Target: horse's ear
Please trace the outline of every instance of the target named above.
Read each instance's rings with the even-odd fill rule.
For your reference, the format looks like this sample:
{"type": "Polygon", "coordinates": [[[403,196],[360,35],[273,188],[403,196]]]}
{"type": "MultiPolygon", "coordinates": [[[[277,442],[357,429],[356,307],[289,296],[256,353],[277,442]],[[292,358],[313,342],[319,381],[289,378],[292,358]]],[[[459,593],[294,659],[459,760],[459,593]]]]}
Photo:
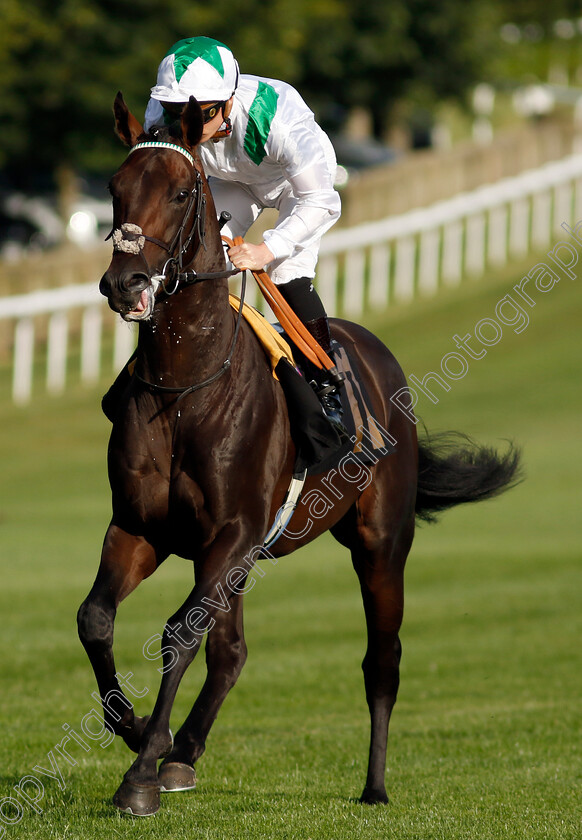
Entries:
{"type": "Polygon", "coordinates": [[[190,96],[188,103],[182,112],[181,119],[182,139],[191,149],[198,145],[202,136],[204,125],[202,111],[195,97],[190,96]]]}
{"type": "Polygon", "coordinates": [[[116,131],[123,142],[128,146],[132,147],[143,132],[143,127],[129,110],[124,100],[121,92],[118,92],[113,107],[115,119],[116,131]]]}

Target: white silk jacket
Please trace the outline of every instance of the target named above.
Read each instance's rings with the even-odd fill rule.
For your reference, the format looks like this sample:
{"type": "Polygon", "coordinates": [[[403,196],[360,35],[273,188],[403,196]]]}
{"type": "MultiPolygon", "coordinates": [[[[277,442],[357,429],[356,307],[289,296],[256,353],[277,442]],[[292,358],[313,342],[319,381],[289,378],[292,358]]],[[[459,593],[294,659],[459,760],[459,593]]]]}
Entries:
{"type": "MultiPolygon", "coordinates": [[[[333,188],[336,166],[335,153],[328,137],[315,121],[314,115],[295,89],[284,82],[242,74],[235,94],[231,113],[232,135],[219,141],[207,141],[198,148],[206,175],[226,181],[234,181],[244,185],[260,207],[281,209],[283,200],[286,206],[274,228],[263,233],[265,243],[276,259],[285,259],[317,242],[341,215],[340,194],[333,188]]],[[[159,101],[150,98],[145,117],[145,129],[164,122],[164,111],[159,101]]]]}

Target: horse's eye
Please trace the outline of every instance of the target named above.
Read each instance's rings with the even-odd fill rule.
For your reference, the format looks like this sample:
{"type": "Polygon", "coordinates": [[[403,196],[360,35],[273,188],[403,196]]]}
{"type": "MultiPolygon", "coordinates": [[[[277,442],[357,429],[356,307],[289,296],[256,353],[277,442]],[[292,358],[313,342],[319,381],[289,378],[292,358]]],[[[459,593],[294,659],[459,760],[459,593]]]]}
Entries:
{"type": "Polygon", "coordinates": [[[189,190],[185,189],[180,191],[177,197],[178,202],[185,202],[188,198],[190,194],[189,190]]]}

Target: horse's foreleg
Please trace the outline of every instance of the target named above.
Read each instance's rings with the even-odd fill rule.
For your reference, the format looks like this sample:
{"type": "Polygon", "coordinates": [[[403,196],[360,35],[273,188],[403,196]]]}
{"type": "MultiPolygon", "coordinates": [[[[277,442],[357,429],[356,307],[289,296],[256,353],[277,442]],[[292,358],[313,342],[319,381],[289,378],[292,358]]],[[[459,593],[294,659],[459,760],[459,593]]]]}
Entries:
{"type": "Polygon", "coordinates": [[[115,615],[119,603],[136,588],[138,584],[155,570],[159,562],[153,547],[142,538],[130,535],[112,524],[108,530],[105,538],[99,570],[91,591],[79,609],[77,618],[80,639],[88,655],[94,670],[102,702],[105,724],[117,734],[122,736],[127,745],[137,753],[147,719],[134,716],[133,705],[124,693],[117,677],[112,647],[115,615]]]}
{"type": "Polygon", "coordinates": [[[114,804],[121,810],[138,815],[152,814],[159,809],[159,787],[156,762],[167,753],[170,713],[181,678],[197,653],[206,632],[213,630],[216,625],[215,616],[220,612],[229,613],[233,608],[232,603],[237,597],[233,589],[228,586],[229,573],[236,565],[238,559],[246,556],[252,544],[239,522],[230,524],[223,529],[200,563],[201,573],[196,585],[182,606],[166,623],[161,644],[163,660],[163,674],[156,704],[142,737],[138,756],[125,775],[123,781],[114,797],[114,804]]]}
{"type": "Polygon", "coordinates": [[[231,608],[229,612],[218,611],[215,616],[215,623],[207,638],[206,649],[207,677],[200,693],[190,713],[175,737],[172,750],[161,765],[158,776],[161,789],[165,791],[175,791],[189,789],[195,786],[196,775],[193,766],[204,752],[207,736],[230,689],[234,686],[246,660],[247,651],[243,627],[243,595],[237,595],[231,599],[231,608]]]}

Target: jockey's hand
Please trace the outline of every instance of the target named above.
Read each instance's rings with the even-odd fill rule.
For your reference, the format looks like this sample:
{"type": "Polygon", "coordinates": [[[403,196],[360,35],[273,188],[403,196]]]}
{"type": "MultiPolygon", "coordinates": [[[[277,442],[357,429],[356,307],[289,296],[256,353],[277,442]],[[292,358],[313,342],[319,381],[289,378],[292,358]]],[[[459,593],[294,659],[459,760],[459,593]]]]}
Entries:
{"type": "Polygon", "coordinates": [[[260,271],[275,258],[265,243],[258,245],[247,243],[241,245],[236,245],[229,249],[228,256],[233,265],[237,268],[243,270],[247,269],[251,270],[260,271]]]}

